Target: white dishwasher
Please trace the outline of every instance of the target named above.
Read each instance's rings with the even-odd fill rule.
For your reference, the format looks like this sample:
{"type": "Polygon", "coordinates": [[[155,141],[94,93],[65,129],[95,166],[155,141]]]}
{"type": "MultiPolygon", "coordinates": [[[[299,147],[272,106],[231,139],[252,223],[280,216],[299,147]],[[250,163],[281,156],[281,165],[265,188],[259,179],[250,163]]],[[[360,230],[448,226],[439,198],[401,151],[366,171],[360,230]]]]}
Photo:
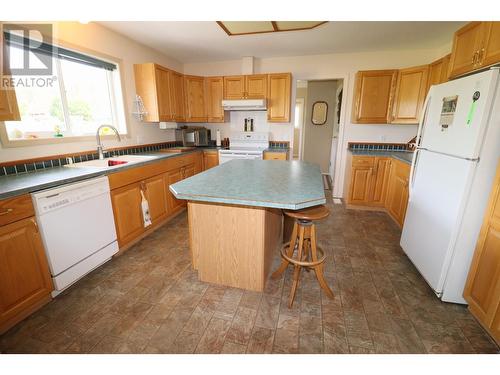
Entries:
{"type": "Polygon", "coordinates": [[[55,289],[52,295],[56,295],[88,273],[111,258],[118,250],[117,238],[111,202],[108,178],[104,176],[37,192],[31,194],[41,234],[48,260],[55,289]]]}

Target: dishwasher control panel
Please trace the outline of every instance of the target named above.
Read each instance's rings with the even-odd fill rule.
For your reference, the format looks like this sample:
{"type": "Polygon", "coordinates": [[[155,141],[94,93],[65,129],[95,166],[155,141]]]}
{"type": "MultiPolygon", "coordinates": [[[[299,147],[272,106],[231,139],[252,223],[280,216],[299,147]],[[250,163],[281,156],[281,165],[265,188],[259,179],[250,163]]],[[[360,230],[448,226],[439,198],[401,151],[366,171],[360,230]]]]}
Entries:
{"type": "Polygon", "coordinates": [[[44,214],[91,198],[103,194],[110,193],[108,178],[104,176],[96,179],[88,180],[41,191],[40,192],[32,193],[32,198],[37,216],[39,216],[44,214]]]}

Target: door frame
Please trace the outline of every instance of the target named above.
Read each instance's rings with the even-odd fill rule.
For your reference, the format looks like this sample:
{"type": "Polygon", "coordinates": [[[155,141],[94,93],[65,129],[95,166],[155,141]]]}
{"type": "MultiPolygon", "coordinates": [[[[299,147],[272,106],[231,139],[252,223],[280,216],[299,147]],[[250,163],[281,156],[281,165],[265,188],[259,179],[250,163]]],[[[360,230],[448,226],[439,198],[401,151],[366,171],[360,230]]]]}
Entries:
{"type": "MultiPolygon", "coordinates": [[[[302,112],[302,116],[301,123],[299,129],[298,154],[298,160],[303,160],[303,144],[304,140],[303,139],[303,135],[305,119],[305,98],[296,98],[295,101],[295,105],[299,104],[301,106],[302,112]]],[[[294,122],[294,136],[295,134],[295,120],[294,122]]],[[[293,156],[292,154],[292,160],[293,158],[294,154],[293,156]]]]}
{"type": "MultiPolygon", "coordinates": [[[[333,185],[332,196],[335,198],[342,198],[342,193],[343,187],[340,183],[341,177],[345,171],[345,166],[341,168],[346,156],[344,149],[346,136],[345,132],[346,122],[346,110],[348,103],[350,106],[352,99],[350,96],[351,90],[350,83],[351,85],[349,74],[344,75],[340,74],[336,75],[324,77],[323,76],[306,78],[300,77],[295,77],[293,84],[294,94],[296,100],[296,86],[297,80],[311,81],[330,80],[343,80],[343,97],[340,110],[339,130],[337,144],[336,160],[334,170],[334,176],[331,176],[333,185]]],[[[293,141],[294,133],[294,126],[292,126],[292,139],[293,141]]],[[[300,144],[301,149],[303,150],[302,146],[304,141],[302,140],[300,144]]],[[[308,108],[304,108],[304,116],[307,109],[308,108]]],[[[295,107],[294,105],[293,111],[295,111],[295,107]]],[[[301,156],[298,160],[302,160],[301,156]]]]}

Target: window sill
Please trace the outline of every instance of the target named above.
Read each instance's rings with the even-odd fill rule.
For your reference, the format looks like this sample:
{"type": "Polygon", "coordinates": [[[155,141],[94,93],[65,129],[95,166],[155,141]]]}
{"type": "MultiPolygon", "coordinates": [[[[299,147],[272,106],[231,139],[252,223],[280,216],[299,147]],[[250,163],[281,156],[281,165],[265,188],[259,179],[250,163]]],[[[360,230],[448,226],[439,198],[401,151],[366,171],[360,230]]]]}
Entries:
{"type": "MultiPolygon", "coordinates": [[[[25,139],[13,140],[9,139],[4,126],[0,128],[0,140],[3,148],[8,148],[25,147],[41,145],[56,144],[74,143],[81,142],[96,140],[96,135],[81,136],[65,137],[43,138],[25,139]]],[[[111,140],[116,139],[116,135],[113,134],[109,135],[101,135],[101,140],[111,140]]],[[[130,138],[130,134],[120,134],[121,139],[126,139],[130,138]]]]}

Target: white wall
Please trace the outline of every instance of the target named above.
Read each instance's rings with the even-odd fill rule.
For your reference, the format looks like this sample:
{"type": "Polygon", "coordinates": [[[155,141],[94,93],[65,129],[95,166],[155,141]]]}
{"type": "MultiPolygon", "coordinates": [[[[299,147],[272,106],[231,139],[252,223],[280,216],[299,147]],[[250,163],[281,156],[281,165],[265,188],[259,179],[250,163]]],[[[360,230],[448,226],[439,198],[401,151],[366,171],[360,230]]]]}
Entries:
{"type": "MultiPolygon", "coordinates": [[[[160,130],[157,123],[140,123],[131,113],[133,109],[133,102],[135,95],[135,87],[133,71],[133,63],[155,62],[179,71],[183,69],[182,64],[177,61],[95,23],[83,24],[76,22],[59,22],[54,24],[54,39],[61,40],[74,47],[81,47],[85,50],[91,50],[122,60],[123,79],[122,85],[124,89],[126,117],[130,136],[119,142],[111,140],[104,140],[105,146],[110,147],[152,143],[175,140],[173,130],[160,130]]],[[[15,160],[55,154],[59,154],[96,149],[95,139],[83,142],[75,142],[53,145],[39,145],[35,146],[6,148],[0,144],[0,161],[15,160]]]]}
{"type": "MultiPolygon", "coordinates": [[[[350,118],[353,96],[353,85],[355,73],[359,70],[386,69],[401,68],[429,63],[434,60],[441,57],[449,51],[450,45],[448,44],[437,49],[385,51],[373,52],[333,54],[255,59],[254,73],[291,72],[293,76],[291,103],[295,103],[296,80],[344,79],[344,96],[342,105],[343,109],[341,125],[343,132],[343,143],[339,145],[339,151],[334,183],[335,187],[334,196],[342,196],[343,181],[347,143],[352,141],[369,142],[407,142],[416,134],[416,125],[366,125],[352,124],[350,118]]],[[[242,64],[240,60],[206,63],[190,63],[184,64],[184,73],[198,75],[230,75],[241,74],[242,64]]],[[[293,137],[293,127],[291,123],[270,126],[271,138],[292,141],[293,137]]],[[[293,119],[294,105],[292,105],[291,119],[293,119]]]]}

